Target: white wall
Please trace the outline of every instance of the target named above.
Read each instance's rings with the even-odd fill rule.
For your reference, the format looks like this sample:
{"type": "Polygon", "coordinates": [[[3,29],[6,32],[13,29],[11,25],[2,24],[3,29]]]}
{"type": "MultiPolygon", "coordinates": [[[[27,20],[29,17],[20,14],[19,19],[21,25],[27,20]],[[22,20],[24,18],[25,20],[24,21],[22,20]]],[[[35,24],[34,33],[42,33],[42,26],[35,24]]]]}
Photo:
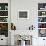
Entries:
{"type": "Polygon", "coordinates": [[[29,28],[29,26],[33,25],[32,24],[36,25],[34,24],[37,23],[37,2],[29,0],[13,0],[15,1],[12,0],[11,3],[11,15],[12,15],[11,19],[13,23],[15,23],[17,30],[25,30],[29,28]],[[20,19],[16,18],[18,17],[18,11],[20,10],[28,10],[29,12],[29,19],[20,19]],[[32,4],[32,2],[33,2],[33,3],[32,4]]]}
{"type": "Polygon", "coordinates": [[[11,0],[11,22],[13,22],[16,26],[17,30],[25,30],[29,28],[29,26],[31,26],[33,24],[37,30],[37,20],[38,10],[37,12],[38,8],[38,3],[42,2],[45,3],[46,1],[46,0],[11,0]],[[29,12],[29,19],[18,19],[18,11],[20,10],[28,10],[29,12]]]}
{"type": "MultiPolygon", "coordinates": [[[[38,23],[37,19],[38,13],[37,9],[38,11],[38,3],[45,3],[46,1],[46,0],[11,0],[11,22],[13,22],[16,26],[17,30],[21,30],[25,31],[24,30],[28,29],[29,26],[33,24],[35,27],[35,31],[37,34],[33,35],[35,36],[39,34],[38,33],[37,31],[39,30],[37,30],[38,24],[36,23],[38,23]],[[29,19],[24,19],[26,20],[22,19],[24,20],[21,19],[18,19],[18,10],[29,10],[29,19]]],[[[38,38],[37,41],[34,37],[33,40],[33,44],[34,46],[38,46],[38,43],[42,43],[43,45],[43,41],[41,39],[43,38],[38,38]]],[[[20,31],[18,31],[18,32],[19,32],[20,31]]],[[[33,32],[33,34],[34,34],[34,33],[33,32]]],[[[37,38],[37,37],[36,36],[36,38],[37,38]]],[[[39,46],[40,46],[40,45],[39,44],[39,46]]]]}

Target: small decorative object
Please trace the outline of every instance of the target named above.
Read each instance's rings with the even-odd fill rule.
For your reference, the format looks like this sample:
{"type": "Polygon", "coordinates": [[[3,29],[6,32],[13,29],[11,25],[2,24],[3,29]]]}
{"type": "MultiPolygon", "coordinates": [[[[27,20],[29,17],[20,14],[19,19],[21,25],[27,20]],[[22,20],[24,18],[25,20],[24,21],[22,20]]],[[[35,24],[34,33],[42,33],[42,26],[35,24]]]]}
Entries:
{"type": "Polygon", "coordinates": [[[1,11],[1,7],[0,5],[0,9],[1,11]]]}
{"type": "Polygon", "coordinates": [[[29,27],[29,30],[34,30],[35,27],[33,25],[29,27]]]}
{"type": "Polygon", "coordinates": [[[0,23],[0,29],[3,30],[8,30],[8,24],[6,23],[0,23]]]}
{"type": "Polygon", "coordinates": [[[16,25],[15,27],[13,23],[11,23],[11,30],[16,30],[16,25]]]}
{"type": "Polygon", "coordinates": [[[15,37],[16,40],[15,41],[16,45],[19,46],[28,46],[32,45],[32,35],[24,35],[26,34],[22,35],[16,34],[15,37]]]}
{"type": "Polygon", "coordinates": [[[38,22],[46,22],[46,17],[38,17],[38,22]]]}
{"type": "Polygon", "coordinates": [[[45,12],[42,12],[42,15],[45,15],[45,12]]]}
{"type": "Polygon", "coordinates": [[[28,19],[29,17],[29,12],[26,10],[20,10],[18,16],[19,20],[20,18],[23,19],[28,19]]]}
{"type": "Polygon", "coordinates": [[[4,18],[0,17],[0,22],[7,22],[7,19],[9,18],[5,17],[7,18],[3,17],[4,18]]]}
{"type": "Polygon", "coordinates": [[[42,22],[43,18],[40,18],[39,16],[38,21],[41,22],[42,22]]]}
{"type": "Polygon", "coordinates": [[[5,17],[3,21],[6,22],[7,22],[7,19],[5,17]]]}
{"type": "Polygon", "coordinates": [[[8,10],[8,6],[5,6],[5,10],[8,10]]]}
{"type": "Polygon", "coordinates": [[[46,10],[46,5],[45,8],[46,10]]]}
{"type": "Polygon", "coordinates": [[[39,37],[46,37],[46,29],[39,29],[39,37]]]}
{"type": "Polygon", "coordinates": [[[38,24],[38,28],[46,28],[46,24],[45,23],[43,24],[38,24]]]}
{"type": "Polygon", "coordinates": [[[22,38],[21,39],[26,42],[24,43],[27,45],[32,45],[32,36],[28,35],[24,35],[20,37],[22,38]],[[29,39],[30,39],[30,40],[29,41],[29,39]]]}
{"type": "Polygon", "coordinates": [[[45,10],[46,8],[46,3],[38,3],[38,10],[45,10]]]}

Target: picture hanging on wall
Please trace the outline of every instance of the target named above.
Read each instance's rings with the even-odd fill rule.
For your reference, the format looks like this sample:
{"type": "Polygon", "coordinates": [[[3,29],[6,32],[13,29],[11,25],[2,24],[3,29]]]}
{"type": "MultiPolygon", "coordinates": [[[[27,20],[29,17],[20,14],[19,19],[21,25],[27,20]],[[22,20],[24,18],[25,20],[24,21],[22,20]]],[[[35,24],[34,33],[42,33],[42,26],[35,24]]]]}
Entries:
{"type": "Polygon", "coordinates": [[[18,13],[18,19],[29,19],[29,11],[27,10],[19,10],[18,13]]]}

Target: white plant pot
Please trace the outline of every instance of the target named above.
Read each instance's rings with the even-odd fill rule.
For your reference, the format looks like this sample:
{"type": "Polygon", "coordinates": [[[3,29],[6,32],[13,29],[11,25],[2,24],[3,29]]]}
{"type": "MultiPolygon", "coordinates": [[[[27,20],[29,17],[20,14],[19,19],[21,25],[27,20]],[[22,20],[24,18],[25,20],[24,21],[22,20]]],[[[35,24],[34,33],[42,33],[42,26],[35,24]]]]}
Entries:
{"type": "Polygon", "coordinates": [[[25,41],[23,40],[21,40],[21,46],[25,46],[25,41]]]}

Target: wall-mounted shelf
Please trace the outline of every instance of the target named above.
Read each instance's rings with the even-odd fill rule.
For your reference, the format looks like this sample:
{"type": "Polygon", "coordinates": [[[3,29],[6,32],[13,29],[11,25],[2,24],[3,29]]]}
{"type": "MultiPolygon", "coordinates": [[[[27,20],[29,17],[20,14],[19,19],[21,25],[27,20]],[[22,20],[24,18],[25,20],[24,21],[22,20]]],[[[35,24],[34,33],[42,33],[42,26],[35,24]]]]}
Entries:
{"type": "Polygon", "coordinates": [[[7,10],[0,10],[1,11],[9,11],[7,10]]]}
{"type": "Polygon", "coordinates": [[[1,23],[9,23],[7,22],[0,22],[1,23]]]}
{"type": "Polygon", "coordinates": [[[37,10],[40,11],[46,11],[46,10],[37,10]]]}
{"type": "Polygon", "coordinates": [[[7,16],[0,16],[1,17],[9,17],[7,16]]]}
{"type": "Polygon", "coordinates": [[[40,29],[46,29],[46,28],[37,28],[40,29]]]}
{"type": "Polygon", "coordinates": [[[46,22],[37,22],[40,23],[46,23],[46,22]]]}
{"type": "Polygon", "coordinates": [[[46,3],[38,3],[38,30],[39,34],[38,32],[39,36],[40,37],[46,37],[46,3]]]}
{"type": "Polygon", "coordinates": [[[5,35],[5,37],[8,37],[8,3],[0,3],[0,28],[1,32],[0,30],[0,35],[5,35]]]}
{"type": "Polygon", "coordinates": [[[46,15],[42,16],[37,16],[40,17],[46,17],[46,15]]]}

